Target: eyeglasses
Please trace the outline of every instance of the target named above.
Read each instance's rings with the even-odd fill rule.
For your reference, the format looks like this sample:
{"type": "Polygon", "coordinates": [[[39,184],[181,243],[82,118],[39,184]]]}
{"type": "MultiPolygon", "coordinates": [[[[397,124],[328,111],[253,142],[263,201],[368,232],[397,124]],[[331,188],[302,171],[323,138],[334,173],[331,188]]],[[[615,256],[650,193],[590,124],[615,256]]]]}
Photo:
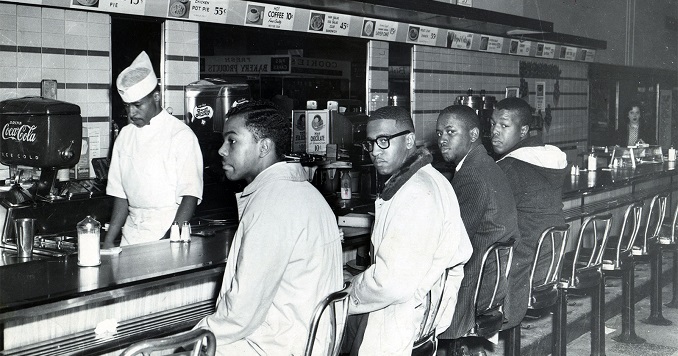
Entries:
{"type": "Polygon", "coordinates": [[[373,152],[375,142],[377,146],[382,149],[386,149],[390,147],[390,140],[397,137],[411,133],[412,132],[408,130],[406,130],[392,135],[380,136],[373,140],[366,140],[361,143],[363,149],[368,152],[373,152]]]}

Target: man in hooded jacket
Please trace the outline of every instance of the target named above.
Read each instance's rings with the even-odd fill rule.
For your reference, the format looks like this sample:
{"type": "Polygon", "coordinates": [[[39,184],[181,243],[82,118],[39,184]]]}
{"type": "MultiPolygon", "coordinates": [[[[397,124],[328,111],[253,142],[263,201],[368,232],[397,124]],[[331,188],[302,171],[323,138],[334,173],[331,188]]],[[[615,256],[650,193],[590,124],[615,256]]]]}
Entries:
{"type": "MultiPolygon", "coordinates": [[[[566,171],[567,161],[565,153],[555,146],[545,145],[539,137],[529,135],[529,127],[532,111],[528,103],[519,98],[507,98],[497,103],[491,119],[492,129],[492,145],[494,150],[500,157],[497,163],[506,175],[516,203],[519,230],[521,238],[515,243],[513,260],[509,278],[510,293],[507,297],[505,310],[508,322],[504,329],[518,326],[526,313],[528,304],[529,282],[529,275],[540,235],[547,227],[565,225],[562,200],[562,187],[566,171]]],[[[537,267],[535,278],[548,269],[537,267]]],[[[542,254],[551,254],[550,249],[542,249],[542,254]]]]}

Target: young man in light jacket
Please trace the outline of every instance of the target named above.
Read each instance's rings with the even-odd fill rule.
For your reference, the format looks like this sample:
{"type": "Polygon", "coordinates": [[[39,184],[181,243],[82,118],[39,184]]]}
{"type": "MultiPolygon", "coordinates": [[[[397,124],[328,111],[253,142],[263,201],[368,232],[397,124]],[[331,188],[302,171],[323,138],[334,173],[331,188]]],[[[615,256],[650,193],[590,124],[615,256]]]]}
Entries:
{"type": "Polygon", "coordinates": [[[375,220],[371,240],[373,246],[372,265],[352,279],[349,314],[367,314],[362,341],[357,337],[351,352],[363,355],[411,355],[413,344],[417,339],[424,312],[423,302],[426,295],[440,278],[447,278],[446,292],[443,298],[437,332],[442,332],[448,327],[454,312],[457,294],[463,275],[463,266],[471,256],[472,248],[461,218],[456,196],[448,180],[431,166],[432,156],[425,148],[416,149],[413,123],[407,111],[399,107],[385,107],[375,111],[370,117],[367,127],[367,138],[362,147],[368,151],[379,174],[390,176],[375,203],[375,220]],[[445,277],[441,277],[449,267],[453,267],[445,277]]]}
{"type": "MultiPolygon", "coordinates": [[[[219,152],[223,159],[223,166],[228,180],[245,180],[247,185],[237,198],[240,221],[228,254],[226,267],[214,314],[203,319],[197,326],[210,329],[217,337],[217,355],[303,355],[313,311],[318,303],[331,293],[342,288],[342,257],[341,242],[335,216],[321,194],[306,180],[307,175],[300,163],[288,163],[283,161],[284,154],[289,151],[291,122],[282,116],[273,105],[261,102],[247,102],[230,111],[224,127],[224,143],[219,152]]],[[[328,327],[320,327],[315,345],[324,345],[329,331],[328,327]]]]}

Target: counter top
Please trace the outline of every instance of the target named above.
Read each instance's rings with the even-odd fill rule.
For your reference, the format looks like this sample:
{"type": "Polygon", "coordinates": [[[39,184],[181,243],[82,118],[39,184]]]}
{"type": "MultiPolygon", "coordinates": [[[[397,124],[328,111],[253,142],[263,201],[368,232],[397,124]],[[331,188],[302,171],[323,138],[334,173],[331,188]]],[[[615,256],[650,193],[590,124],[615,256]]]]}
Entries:
{"type": "Polygon", "coordinates": [[[565,178],[563,188],[563,200],[568,199],[583,195],[587,195],[630,184],[635,181],[647,179],[655,179],[664,176],[669,176],[677,174],[675,162],[666,162],[662,164],[645,164],[637,166],[635,169],[618,169],[598,168],[595,173],[582,170],[579,176],[574,176],[568,173],[565,178]]]}
{"type": "Polygon", "coordinates": [[[162,278],[224,266],[234,230],[230,230],[222,234],[208,237],[193,236],[190,243],[170,243],[168,239],[130,246],[124,246],[121,253],[117,255],[101,255],[101,266],[93,267],[78,267],[77,262],[77,254],[56,258],[38,260],[4,266],[0,270],[0,320],[11,318],[14,311],[32,307],[117,289],[162,278]]]}

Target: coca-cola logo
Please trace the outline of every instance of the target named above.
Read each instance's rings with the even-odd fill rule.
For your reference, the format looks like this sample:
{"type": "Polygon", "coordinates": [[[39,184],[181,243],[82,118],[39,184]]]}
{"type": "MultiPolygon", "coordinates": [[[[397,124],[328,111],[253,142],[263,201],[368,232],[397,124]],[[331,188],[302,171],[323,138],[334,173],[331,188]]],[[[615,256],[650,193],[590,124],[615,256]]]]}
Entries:
{"type": "Polygon", "coordinates": [[[35,131],[38,125],[14,124],[8,123],[3,126],[2,132],[2,140],[12,140],[22,142],[36,142],[36,136],[35,131]]]}

